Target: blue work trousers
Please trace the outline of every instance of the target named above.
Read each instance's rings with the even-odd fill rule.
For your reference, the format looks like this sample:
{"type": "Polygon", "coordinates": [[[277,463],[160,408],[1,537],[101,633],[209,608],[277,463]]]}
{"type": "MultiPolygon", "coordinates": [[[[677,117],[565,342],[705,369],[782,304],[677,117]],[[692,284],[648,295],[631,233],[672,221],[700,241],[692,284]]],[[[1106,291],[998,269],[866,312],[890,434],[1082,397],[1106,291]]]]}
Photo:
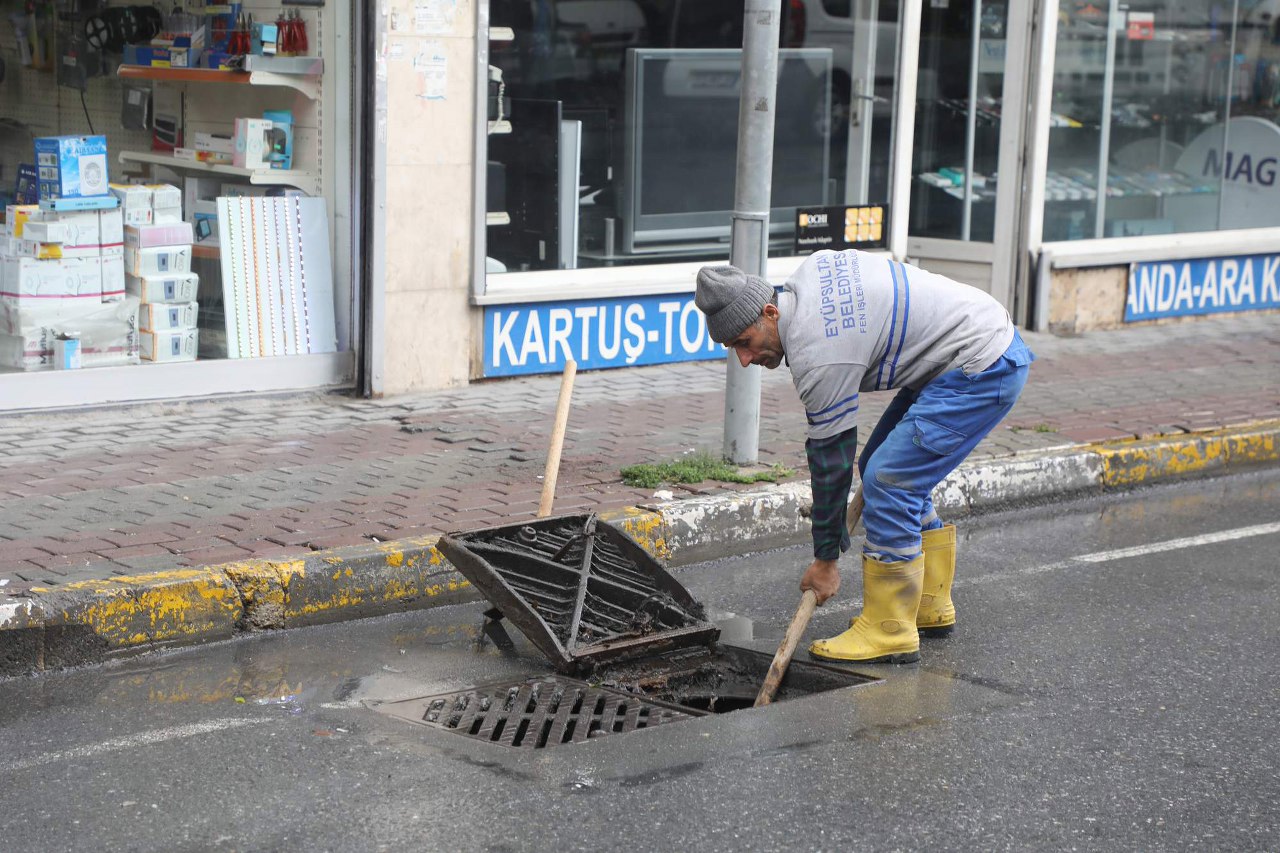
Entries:
{"type": "Polygon", "coordinates": [[[911,560],[921,553],[921,531],[942,526],[931,500],[931,492],[1013,408],[1025,383],[1033,355],[1016,331],[1013,342],[996,362],[980,373],[969,375],[958,369],[943,374],[918,390],[902,389],[891,402],[868,440],[858,462],[866,504],[862,516],[866,531],[864,552],[886,562],[911,560]]]}

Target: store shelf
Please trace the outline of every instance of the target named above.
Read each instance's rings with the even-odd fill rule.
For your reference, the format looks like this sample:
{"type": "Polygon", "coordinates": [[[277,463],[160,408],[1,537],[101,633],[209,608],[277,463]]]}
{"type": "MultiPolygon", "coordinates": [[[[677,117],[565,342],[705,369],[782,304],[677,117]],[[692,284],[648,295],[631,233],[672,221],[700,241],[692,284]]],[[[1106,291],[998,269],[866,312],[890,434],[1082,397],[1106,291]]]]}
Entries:
{"type": "Polygon", "coordinates": [[[194,258],[209,259],[218,259],[221,257],[220,246],[216,245],[205,245],[197,244],[192,246],[192,255],[194,258]]]}
{"type": "Polygon", "coordinates": [[[487,226],[501,226],[510,224],[510,215],[506,212],[487,212],[485,218],[487,226]]]}
{"type": "Polygon", "coordinates": [[[119,163],[138,163],[163,166],[172,169],[200,173],[213,173],[245,178],[251,183],[257,185],[293,186],[313,196],[321,195],[320,175],[311,171],[273,169],[255,170],[239,167],[181,159],[164,153],[123,151],[118,154],[119,163]]]}
{"type": "Polygon", "coordinates": [[[238,71],[195,68],[170,68],[134,65],[120,65],[117,69],[117,76],[122,79],[152,80],[185,83],[206,83],[285,87],[294,89],[313,101],[320,99],[320,77],[315,74],[287,74],[264,70],[238,71]]]}

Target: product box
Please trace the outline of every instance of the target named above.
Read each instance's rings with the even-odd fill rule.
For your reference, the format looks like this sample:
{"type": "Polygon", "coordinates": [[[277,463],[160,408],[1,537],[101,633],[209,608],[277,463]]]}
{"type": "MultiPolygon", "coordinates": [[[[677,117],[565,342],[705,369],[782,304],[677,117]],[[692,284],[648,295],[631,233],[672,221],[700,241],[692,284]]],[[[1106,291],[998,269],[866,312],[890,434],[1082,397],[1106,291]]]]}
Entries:
{"type": "Polygon", "coordinates": [[[24,231],[24,224],[31,218],[38,218],[40,208],[35,204],[6,205],[5,227],[4,235],[13,238],[22,238],[24,231]]]}
{"type": "Polygon", "coordinates": [[[89,247],[77,247],[65,246],[61,243],[48,243],[25,239],[18,239],[11,244],[12,254],[17,257],[45,260],[86,257],[97,257],[99,253],[97,246],[89,247]]]}
{"type": "Polygon", "coordinates": [[[272,124],[267,134],[268,148],[265,158],[273,169],[291,169],[293,156],[293,115],[291,111],[284,110],[264,111],[263,118],[272,124]]]}
{"type": "Polygon", "coordinates": [[[193,273],[183,274],[140,276],[126,275],[125,286],[127,294],[138,298],[144,303],[187,303],[195,301],[197,297],[199,280],[197,275],[193,273]]]}
{"type": "Polygon", "coordinates": [[[110,253],[122,255],[122,247],[124,243],[124,234],[123,211],[118,208],[111,210],[99,211],[99,239],[104,255],[108,254],[108,249],[116,249],[110,253]]]}
{"type": "Polygon", "coordinates": [[[124,230],[124,245],[129,248],[171,247],[195,243],[191,223],[182,221],[138,226],[127,226],[124,230]]]}
{"type": "Polygon", "coordinates": [[[144,65],[154,67],[193,68],[199,66],[203,48],[187,46],[136,45],[126,44],[124,48],[124,63],[132,65],[144,65]]]}
{"type": "Polygon", "coordinates": [[[101,258],[102,289],[101,302],[115,302],[122,301],[126,295],[125,286],[125,277],[124,258],[122,253],[112,256],[105,256],[101,258]]]}
{"type": "Polygon", "coordinates": [[[268,161],[269,147],[268,135],[271,128],[271,122],[264,119],[244,118],[236,118],[235,123],[235,132],[234,139],[235,147],[233,163],[237,167],[252,169],[263,169],[271,167],[268,161]]]}
{"type": "Polygon", "coordinates": [[[152,192],[152,198],[153,224],[176,222],[182,222],[182,191],[177,187],[170,184],[154,184],[148,185],[152,192]]]}
{"type": "Polygon", "coordinates": [[[42,199],[99,196],[108,193],[107,141],[104,135],[81,136],[40,137],[35,140],[35,152],[37,164],[39,193],[42,199]]]}
{"type": "Polygon", "coordinates": [[[197,152],[227,155],[229,157],[233,156],[235,149],[233,136],[197,131],[194,135],[194,145],[197,152]]]}
{"type": "Polygon", "coordinates": [[[162,332],[177,331],[197,328],[198,303],[193,301],[185,303],[143,303],[139,309],[139,327],[141,331],[162,332]]]}
{"type": "Polygon", "coordinates": [[[119,200],[123,217],[123,224],[130,225],[143,225],[152,223],[152,194],[149,187],[138,184],[110,184],[111,194],[119,200]]]}
{"type": "Polygon", "coordinates": [[[217,209],[217,201],[196,201],[191,209],[191,223],[196,245],[216,246],[220,244],[217,209]]]}
{"type": "Polygon", "coordinates": [[[197,353],[198,333],[195,328],[185,330],[161,332],[140,332],[140,355],[143,360],[154,362],[171,362],[194,361],[197,353]]]}
{"type": "Polygon", "coordinates": [[[3,283],[0,287],[0,294],[11,296],[47,297],[78,296],[93,296],[101,302],[102,286],[102,261],[99,257],[50,260],[41,260],[25,257],[6,257],[0,264],[3,268],[3,283]]]}
{"type": "Polygon", "coordinates": [[[125,247],[125,270],[128,275],[137,276],[161,276],[173,273],[190,273],[192,255],[190,245],[141,248],[125,247]]]}
{"type": "Polygon", "coordinates": [[[54,365],[56,340],[61,336],[75,335],[79,339],[82,368],[103,366],[137,364],[139,360],[139,335],[137,327],[137,301],[128,299],[119,303],[87,305],[69,314],[57,316],[29,314],[29,322],[17,331],[0,334],[0,365],[27,370],[49,369],[54,365]]]}
{"type": "Polygon", "coordinates": [[[201,201],[215,202],[217,197],[222,194],[220,190],[222,186],[222,179],[190,176],[184,179],[183,188],[183,210],[190,215],[195,209],[196,202],[201,201]]]}
{"type": "Polygon", "coordinates": [[[61,225],[67,234],[65,242],[68,247],[92,247],[95,251],[102,244],[100,211],[88,210],[84,211],[46,212],[42,215],[42,221],[55,222],[61,225]]]}
{"type": "Polygon", "coordinates": [[[34,328],[54,322],[70,321],[92,314],[101,308],[101,300],[93,295],[52,297],[34,296],[0,296],[0,334],[21,335],[25,329],[34,328]]]}
{"type": "Polygon", "coordinates": [[[69,241],[69,232],[66,224],[56,221],[30,220],[25,224],[22,237],[24,241],[32,241],[40,243],[64,243],[69,241]]]}

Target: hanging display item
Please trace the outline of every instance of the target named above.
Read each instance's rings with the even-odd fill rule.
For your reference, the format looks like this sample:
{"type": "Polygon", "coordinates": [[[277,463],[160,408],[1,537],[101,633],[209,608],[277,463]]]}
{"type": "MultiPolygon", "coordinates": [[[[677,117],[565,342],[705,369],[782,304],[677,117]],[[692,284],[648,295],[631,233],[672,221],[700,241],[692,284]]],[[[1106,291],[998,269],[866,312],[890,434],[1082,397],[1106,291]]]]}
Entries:
{"type": "Polygon", "coordinates": [[[323,199],[295,197],[219,197],[217,203],[221,234],[221,262],[228,357],[239,358],[336,352],[336,330],[333,303],[333,282],[327,226],[327,207],[323,199]]]}

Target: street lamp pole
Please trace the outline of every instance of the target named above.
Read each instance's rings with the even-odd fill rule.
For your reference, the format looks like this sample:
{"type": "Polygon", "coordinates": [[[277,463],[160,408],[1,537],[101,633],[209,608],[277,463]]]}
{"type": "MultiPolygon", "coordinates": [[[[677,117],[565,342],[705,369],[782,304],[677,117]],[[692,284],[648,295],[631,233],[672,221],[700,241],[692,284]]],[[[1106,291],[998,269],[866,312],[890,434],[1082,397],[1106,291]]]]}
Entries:
{"type": "MultiPolygon", "coordinates": [[[[732,220],[730,262],[747,273],[763,277],[766,270],[777,84],[778,48],[782,0],[746,0],[745,7],[734,209],[732,220]]],[[[724,457],[736,464],[754,464],[758,459],[761,375],[759,367],[742,367],[732,349],[727,358],[725,409],[724,457]]]]}

